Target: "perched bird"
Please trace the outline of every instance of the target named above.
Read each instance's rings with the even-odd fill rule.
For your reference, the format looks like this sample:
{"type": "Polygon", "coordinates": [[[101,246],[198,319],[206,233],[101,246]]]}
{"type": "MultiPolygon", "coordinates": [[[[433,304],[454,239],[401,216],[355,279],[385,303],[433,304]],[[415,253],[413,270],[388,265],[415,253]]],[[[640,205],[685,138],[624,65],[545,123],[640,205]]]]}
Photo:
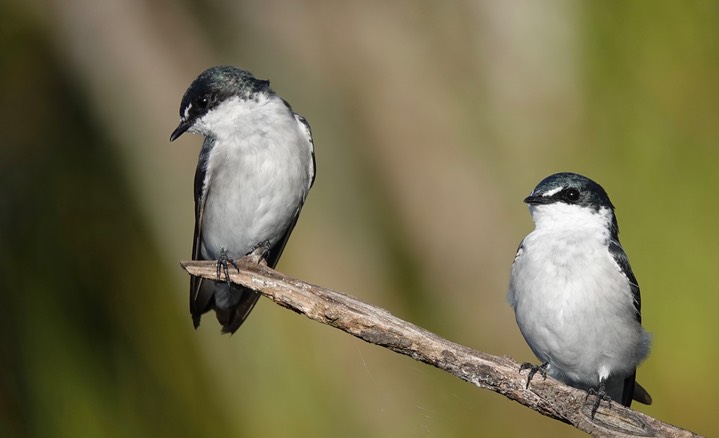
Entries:
{"type": "Polygon", "coordinates": [[[225,333],[234,333],[247,317],[259,298],[259,293],[229,283],[228,264],[238,268],[234,260],[249,254],[275,268],[315,178],[314,148],[310,128],[306,120],[294,112],[289,104],[270,90],[269,81],[257,79],[249,72],[231,66],[216,66],[206,70],[195,79],[184,94],[180,108],[180,123],[170,136],[172,142],[186,131],[204,136],[194,181],[195,225],[192,260],[218,260],[218,281],[203,280],[199,277],[191,277],[190,294],[190,312],[196,329],[203,313],[213,310],[225,333]],[[228,281],[220,281],[222,271],[228,281]]]}
{"type": "Polygon", "coordinates": [[[508,297],[522,335],[542,364],[538,366],[527,363],[519,370],[530,368],[527,387],[536,372],[547,374],[574,387],[586,390],[597,396],[591,412],[593,418],[602,400],[613,400],[629,407],[633,399],[645,404],[651,404],[651,397],[635,380],[636,368],[649,354],[651,338],[641,325],[640,289],[618,237],[618,227],[613,205],[604,189],[589,178],[573,173],[557,173],[542,180],[525,200],[536,227],[521,243],[513,263],[508,297]]]}

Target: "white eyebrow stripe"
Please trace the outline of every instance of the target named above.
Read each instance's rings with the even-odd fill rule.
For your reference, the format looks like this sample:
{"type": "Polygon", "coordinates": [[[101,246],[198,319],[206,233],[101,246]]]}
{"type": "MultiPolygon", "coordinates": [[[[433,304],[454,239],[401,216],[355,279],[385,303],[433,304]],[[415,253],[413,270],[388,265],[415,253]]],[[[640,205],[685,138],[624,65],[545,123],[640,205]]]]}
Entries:
{"type": "Polygon", "coordinates": [[[554,189],[548,191],[542,194],[542,197],[550,197],[561,191],[564,188],[562,187],[561,186],[554,189]]]}

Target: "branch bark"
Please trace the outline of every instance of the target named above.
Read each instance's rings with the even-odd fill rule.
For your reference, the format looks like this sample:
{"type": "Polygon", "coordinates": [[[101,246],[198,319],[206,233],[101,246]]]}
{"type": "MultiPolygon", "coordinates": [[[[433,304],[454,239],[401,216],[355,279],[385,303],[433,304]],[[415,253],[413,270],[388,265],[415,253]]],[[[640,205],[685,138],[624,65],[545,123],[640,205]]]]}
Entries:
{"type": "MultiPolygon", "coordinates": [[[[568,386],[550,377],[544,380],[537,376],[526,390],[526,373],[519,374],[519,363],[506,356],[495,356],[454,343],[422,328],[394,316],[384,309],[365,303],[353,297],[292,278],[245,258],[238,260],[239,272],[230,268],[230,281],[258,291],[279,305],[304,315],[313,320],[342,330],[369,343],[377,345],[439,368],[479,387],[491,390],[549,417],[569,424],[595,437],[695,437],[699,435],[612,402],[610,407],[603,402],[592,421],[590,414],[593,398],[587,399],[587,393],[568,386]]],[[[184,261],[180,264],[191,274],[213,280],[217,278],[216,261],[184,261]]]]}

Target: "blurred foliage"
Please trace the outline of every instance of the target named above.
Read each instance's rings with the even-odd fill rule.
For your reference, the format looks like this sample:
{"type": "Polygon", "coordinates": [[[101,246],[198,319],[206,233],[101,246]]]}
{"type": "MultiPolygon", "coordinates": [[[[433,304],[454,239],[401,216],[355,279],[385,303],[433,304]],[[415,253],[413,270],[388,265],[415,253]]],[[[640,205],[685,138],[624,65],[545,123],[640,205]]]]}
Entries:
{"type": "Polygon", "coordinates": [[[187,278],[176,262],[188,257],[192,230],[192,176],[201,139],[191,136],[169,145],[182,93],[195,75],[211,64],[235,64],[272,80],[273,88],[311,122],[315,139],[319,176],[279,268],[292,275],[360,297],[453,340],[487,352],[532,360],[504,298],[509,269],[518,242],[532,227],[522,199],[545,175],[565,169],[583,173],[602,183],[617,206],[622,240],[642,287],[644,323],[654,336],[653,353],[637,374],[656,402],[643,412],[707,435],[716,435],[714,363],[719,360],[716,281],[716,164],[719,160],[719,6],[714,2],[434,2],[225,1],[11,0],[0,4],[0,199],[0,436],[425,436],[581,436],[575,430],[411,360],[363,343],[262,301],[238,334],[224,337],[210,317],[194,332],[187,311],[187,278]]]}

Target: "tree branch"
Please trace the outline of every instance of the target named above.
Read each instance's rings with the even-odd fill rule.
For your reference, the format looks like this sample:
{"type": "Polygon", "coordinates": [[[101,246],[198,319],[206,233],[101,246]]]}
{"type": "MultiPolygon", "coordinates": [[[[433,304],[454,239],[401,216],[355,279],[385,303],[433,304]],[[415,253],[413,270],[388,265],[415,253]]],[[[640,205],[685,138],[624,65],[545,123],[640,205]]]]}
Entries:
{"type": "MultiPolygon", "coordinates": [[[[340,329],[369,343],[383,347],[436,367],[475,385],[501,394],[544,415],[569,424],[593,436],[602,437],[693,437],[700,436],[613,402],[610,409],[606,403],[602,403],[593,421],[590,416],[592,401],[584,391],[570,387],[550,377],[546,379],[535,378],[526,390],[526,373],[519,374],[519,364],[511,358],[495,356],[454,343],[422,328],[396,317],[385,310],[360,301],[350,296],[298,280],[244,258],[237,261],[241,272],[231,269],[231,281],[260,292],[278,304],[318,322],[340,329]]],[[[217,278],[216,262],[212,261],[184,261],[180,264],[191,274],[213,280],[217,278]]]]}

